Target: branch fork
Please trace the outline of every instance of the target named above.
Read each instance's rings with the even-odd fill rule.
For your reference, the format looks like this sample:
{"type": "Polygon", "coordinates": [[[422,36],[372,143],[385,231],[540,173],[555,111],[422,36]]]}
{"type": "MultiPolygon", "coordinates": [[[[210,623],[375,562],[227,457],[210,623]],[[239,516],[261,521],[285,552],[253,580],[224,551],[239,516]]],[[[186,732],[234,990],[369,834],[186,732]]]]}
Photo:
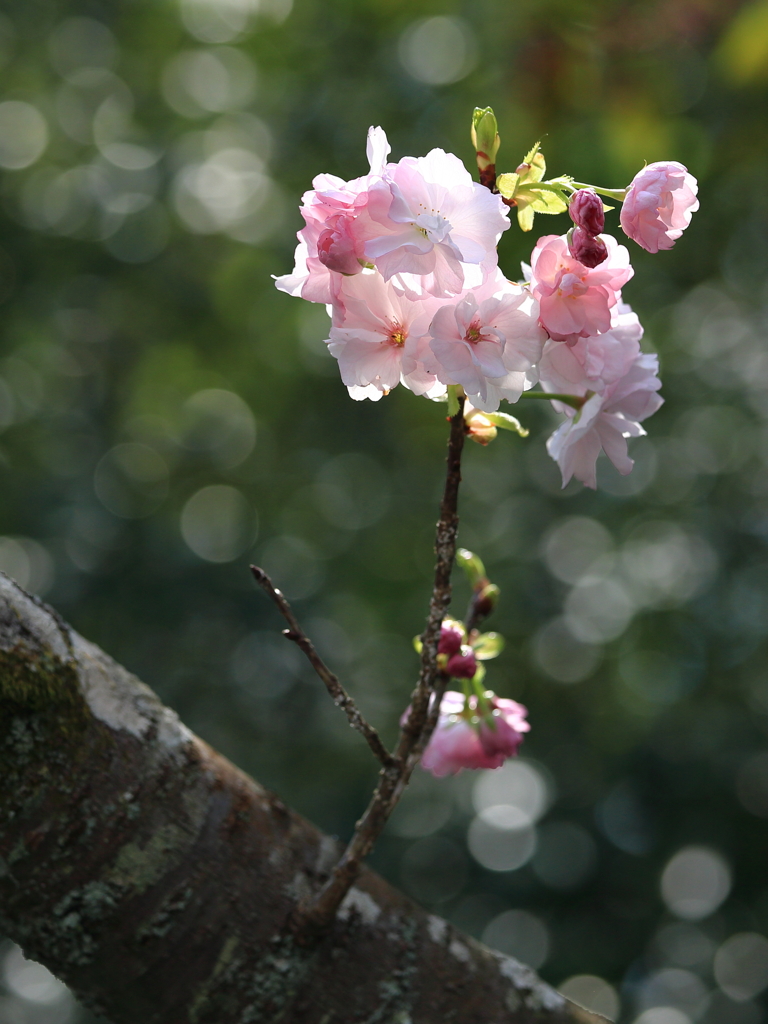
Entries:
{"type": "Polygon", "coordinates": [[[462,396],[457,398],[458,409],[451,415],[446,478],[435,542],[436,561],[434,581],[427,620],[421,639],[421,662],[418,682],[411,696],[409,716],[403,725],[394,753],[387,751],[375,728],[369,724],[338,678],[326,665],[302,629],[288,602],[263,569],[251,565],[254,579],[273,601],[289,626],[282,633],[303,651],[335,702],[346,714],[350,725],[362,734],[381,766],[377,786],[365,811],[357,823],[352,837],[326,883],[314,897],[297,906],[291,925],[296,937],[308,943],[322,935],[332,922],[340,905],[360,872],[363,860],[370,852],[401,796],[438,722],[440,704],[449,679],[438,668],[437,659],[442,623],[451,599],[451,572],[455,561],[459,518],[457,513],[462,453],[465,439],[464,400],[462,396]]]}

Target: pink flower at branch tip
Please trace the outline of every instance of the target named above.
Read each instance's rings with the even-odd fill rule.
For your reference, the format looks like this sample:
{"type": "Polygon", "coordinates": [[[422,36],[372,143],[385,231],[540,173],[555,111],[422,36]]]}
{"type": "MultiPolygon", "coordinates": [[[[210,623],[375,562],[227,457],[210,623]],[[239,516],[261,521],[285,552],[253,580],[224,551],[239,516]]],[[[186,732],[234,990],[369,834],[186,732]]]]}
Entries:
{"type": "Polygon", "coordinates": [[[552,339],[574,343],[578,338],[606,332],[611,326],[611,311],[618,301],[621,288],[633,275],[628,250],[608,234],[601,237],[608,251],[607,259],[596,268],[592,269],[575,259],[569,251],[567,236],[549,235],[539,239],[533,251],[530,270],[530,288],[540,307],[540,322],[552,339]]]}
{"type": "Polygon", "coordinates": [[[438,723],[422,758],[422,766],[436,777],[452,776],[464,769],[491,769],[500,767],[506,759],[516,755],[526,733],[531,729],[526,720],[527,709],[519,703],[489,693],[486,703],[487,715],[481,716],[477,697],[468,697],[468,707],[464,695],[455,691],[447,691],[441,702],[438,723]]]}
{"type": "Polygon", "coordinates": [[[620,216],[621,227],[627,235],[649,252],[654,253],[671,248],[690,222],[692,215],[700,207],[697,197],[698,183],[683,164],[673,161],[663,161],[649,164],[635,176],[628,189],[623,204],[620,216]]]}

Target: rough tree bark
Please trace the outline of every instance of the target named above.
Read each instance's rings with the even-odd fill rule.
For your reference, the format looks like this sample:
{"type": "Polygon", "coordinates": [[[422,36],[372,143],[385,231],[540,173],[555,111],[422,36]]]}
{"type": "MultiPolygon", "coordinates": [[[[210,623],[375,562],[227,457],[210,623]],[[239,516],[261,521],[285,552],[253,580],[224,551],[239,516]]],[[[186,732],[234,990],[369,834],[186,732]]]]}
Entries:
{"type": "Polygon", "coordinates": [[[324,936],[305,943],[286,926],[298,901],[321,887],[338,855],[337,845],[188,731],[151,691],[0,572],[0,928],[66,982],[85,1003],[117,1024],[502,1024],[597,1024],[602,1018],[582,1010],[541,982],[529,968],[487,949],[411,903],[372,872],[364,869],[324,936]]]}

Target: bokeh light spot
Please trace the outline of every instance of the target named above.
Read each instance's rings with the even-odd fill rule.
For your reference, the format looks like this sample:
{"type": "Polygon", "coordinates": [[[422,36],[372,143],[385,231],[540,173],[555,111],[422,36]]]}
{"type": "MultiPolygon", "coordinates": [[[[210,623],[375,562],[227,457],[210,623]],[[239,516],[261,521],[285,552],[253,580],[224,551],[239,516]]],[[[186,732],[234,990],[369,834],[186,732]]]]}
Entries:
{"type": "Polygon", "coordinates": [[[477,59],[477,46],[474,35],[469,25],[461,17],[437,16],[417,21],[407,28],[399,40],[398,49],[401,63],[407,72],[415,79],[430,85],[446,85],[463,79],[475,66],[477,59]]]}
{"type": "Polygon", "coordinates": [[[722,944],[715,955],[714,964],[715,979],[725,993],[731,998],[739,1002],[751,999],[768,987],[768,940],[763,935],[753,932],[745,932],[732,935],[722,944]]]}
{"type": "Polygon", "coordinates": [[[216,484],[205,487],[197,492],[186,502],[181,515],[181,529],[183,538],[192,551],[206,561],[220,563],[232,561],[250,547],[256,537],[257,519],[255,511],[240,491],[229,485],[216,484]]]}
{"type": "Polygon", "coordinates": [[[721,855],[715,851],[705,847],[691,846],[678,851],[670,860],[664,869],[661,880],[661,891],[664,901],[671,912],[682,919],[695,920],[707,917],[717,909],[729,894],[731,885],[730,869],[721,855]]]}
{"type": "Polygon", "coordinates": [[[558,986],[558,990],[566,997],[584,1008],[599,1014],[611,1020],[617,1020],[620,1008],[620,1001],[615,988],[602,978],[594,975],[575,975],[567,979],[558,986]]]}
{"type": "Polygon", "coordinates": [[[48,129],[46,120],[36,107],[28,103],[15,100],[0,102],[0,166],[9,170],[19,170],[29,166],[39,159],[48,144],[48,129]]]}

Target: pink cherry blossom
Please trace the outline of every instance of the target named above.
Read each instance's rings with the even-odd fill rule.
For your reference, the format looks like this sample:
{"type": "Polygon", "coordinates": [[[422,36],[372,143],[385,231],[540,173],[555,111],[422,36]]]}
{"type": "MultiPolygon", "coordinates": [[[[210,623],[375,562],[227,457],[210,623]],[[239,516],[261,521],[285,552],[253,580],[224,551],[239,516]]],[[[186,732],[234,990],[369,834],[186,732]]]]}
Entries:
{"type": "Polygon", "coordinates": [[[465,697],[460,693],[448,690],[441,701],[438,724],[422,757],[422,766],[437,777],[453,775],[465,768],[478,769],[493,769],[501,766],[508,757],[515,756],[526,732],[531,729],[526,719],[527,709],[514,701],[490,695],[487,704],[488,718],[478,718],[478,698],[469,697],[468,718],[465,711],[465,697]]]}
{"type": "Polygon", "coordinates": [[[662,161],[648,165],[636,175],[628,189],[620,215],[621,227],[627,235],[649,252],[654,253],[671,248],[690,222],[692,215],[700,207],[697,197],[698,183],[683,165],[675,161],[662,161]]]}
{"type": "Polygon", "coordinates": [[[383,181],[373,186],[360,229],[365,233],[365,255],[387,279],[397,274],[414,274],[424,278],[424,287],[437,296],[456,295],[465,286],[465,265],[481,265],[486,271],[496,267],[496,246],[502,232],[509,227],[508,212],[500,197],[473,181],[468,171],[456,156],[435,148],[423,158],[405,157],[396,164],[387,164],[383,181]]]}
{"type": "Polygon", "coordinates": [[[596,236],[603,232],[605,224],[604,209],[602,201],[593,189],[580,189],[572,195],[568,210],[569,214],[575,225],[590,235],[596,236]]]}
{"type": "Polygon", "coordinates": [[[627,305],[614,309],[610,330],[602,334],[578,339],[572,346],[549,340],[546,344],[538,367],[540,382],[545,391],[582,395],[589,391],[602,393],[608,386],[616,382],[628,372],[640,353],[640,341],[643,335],[643,329],[635,313],[627,305]]]}
{"type": "Polygon", "coordinates": [[[355,225],[368,204],[371,190],[381,179],[390,149],[383,129],[371,127],[368,132],[367,153],[371,173],[348,182],[332,175],[322,174],[313,179],[314,188],[303,195],[301,212],[306,226],[297,235],[299,242],[296,250],[294,272],[275,279],[278,289],[313,302],[329,303],[337,301],[341,275],[360,274],[366,261],[363,240],[355,225]]]}
{"type": "Polygon", "coordinates": [[[603,235],[609,256],[598,268],[590,269],[570,255],[566,236],[545,236],[539,239],[532,255],[530,278],[531,292],[540,303],[540,322],[554,340],[572,342],[579,338],[607,331],[611,323],[611,311],[618,301],[620,290],[633,274],[627,249],[609,235],[603,235]]]}
{"type": "Polygon", "coordinates": [[[526,384],[526,374],[540,357],[545,336],[538,323],[538,305],[526,290],[507,281],[498,270],[483,286],[467,293],[458,303],[442,305],[437,311],[430,327],[433,361],[425,360],[426,366],[445,384],[457,384],[462,386],[475,407],[489,412],[498,409],[501,398],[516,403],[526,384]]]}
{"type": "Polygon", "coordinates": [[[328,341],[329,352],[338,360],[342,379],[349,388],[353,398],[378,398],[401,382],[417,395],[432,393],[435,386],[444,391],[434,375],[424,368],[423,358],[428,354],[428,327],[439,301],[432,296],[422,296],[397,286],[396,281],[386,282],[378,272],[367,271],[357,276],[341,278],[339,300],[334,309],[334,318],[328,341]]]}
{"type": "Polygon", "coordinates": [[[627,453],[627,438],[641,436],[646,432],[639,424],[660,407],[663,400],[657,393],[662,384],[658,379],[658,357],[654,354],[638,354],[625,374],[610,384],[600,393],[590,394],[587,389],[577,392],[589,397],[579,411],[557,403],[568,418],[548,440],[547,450],[560,466],[564,487],[573,475],[591,489],[596,489],[596,460],[602,449],[623,476],[631,471],[633,464],[627,453]]]}

